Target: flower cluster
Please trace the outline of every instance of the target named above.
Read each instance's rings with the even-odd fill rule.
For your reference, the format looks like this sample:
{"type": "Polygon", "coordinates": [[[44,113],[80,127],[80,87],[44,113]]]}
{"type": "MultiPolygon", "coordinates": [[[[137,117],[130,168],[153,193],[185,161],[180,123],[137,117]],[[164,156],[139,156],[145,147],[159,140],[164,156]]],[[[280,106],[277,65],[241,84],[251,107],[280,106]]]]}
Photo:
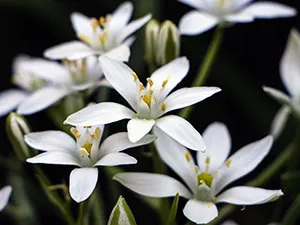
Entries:
{"type": "MultiPolygon", "coordinates": [[[[252,185],[228,187],[229,185],[253,171],[271,150],[274,137],[279,136],[290,113],[300,118],[299,98],[300,94],[300,36],[296,29],[292,31],[280,65],[281,78],[290,96],[272,88],[264,87],[264,90],[284,105],[274,119],[270,135],[243,147],[229,156],[231,148],[231,137],[225,123],[213,122],[203,132],[203,136],[188,120],[188,114],[180,112],[176,116],[176,110],[189,110],[194,105],[220,92],[220,87],[203,86],[204,77],[208,74],[215,52],[211,52],[205,62],[206,72],[200,74],[191,87],[185,87],[175,90],[176,86],[189,74],[190,64],[188,57],[180,55],[180,35],[197,35],[215,27],[223,29],[234,23],[248,23],[257,18],[276,18],[296,16],[296,9],[280,4],[271,2],[252,2],[252,0],[178,0],[196,9],[183,16],[178,27],[171,21],[160,23],[155,20],[150,21],[146,27],[145,44],[145,58],[150,76],[143,80],[128,64],[130,56],[130,47],[136,38],[132,34],[146,24],[151,18],[150,14],[130,22],[133,11],[133,4],[129,2],[122,3],[113,13],[99,18],[90,18],[78,12],[71,13],[71,23],[79,40],[60,44],[44,51],[44,59],[23,55],[17,56],[13,63],[13,83],[21,88],[3,91],[0,95],[0,117],[16,110],[7,117],[7,130],[8,136],[19,159],[32,164],[43,164],[66,165],[74,167],[70,173],[68,185],[51,186],[51,181],[39,166],[33,167],[39,178],[40,183],[49,198],[62,212],[69,224],[73,224],[68,201],[62,201],[60,195],[56,195],[49,191],[58,187],[64,189],[66,196],[81,204],[78,219],[78,225],[82,225],[85,207],[82,202],[88,201],[96,188],[99,174],[98,167],[117,167],[117,173],[111,174],[102,169],[109,177],[138,194],[154,198],[175,197],[168,221],[176,220],[172,216],[176,215],[179,195],[187,200],[182,212],[188,220],[198,224],[207,224],[218,218],[219,214],[216,204],[225,203],[236,205],[256,205],[276,201],[283,193],[282,189],[272,190],[260,188],[252,185]],[[125,172],[119,166],[136,164],[145,159],[128,155],[125,150],[142,146],[146,149],[146,154],[151,156],[155,166],[152,172],[125,172]],[[32,132],[24,116],[33,114],[46,109],[60,130],[32,132]],[[114,91],[124,98],[130,107],[107,98],[98,103],[91,103],[92,95],[104,88],[114,91]],[[101,142],[103,136],[107,136],[103,126],[127,119],[127,131],[110,134],[101,142]],[[159,171],[156,164],[162,162],[180,178],[180,181],[167,174],[167,170],[159,171]],[[196,153],[196,162],[191,155],[196,153]]],[[[136,224],[133,215],[124,199],[120,197],[110,216],[108,224],[132,225],[136,224]]],[[[0,212],[7,206],[12,190],[11,185],[0,189],[0,212]]],[[[223,224],[236,224],[230,220],[223,224]]]]}

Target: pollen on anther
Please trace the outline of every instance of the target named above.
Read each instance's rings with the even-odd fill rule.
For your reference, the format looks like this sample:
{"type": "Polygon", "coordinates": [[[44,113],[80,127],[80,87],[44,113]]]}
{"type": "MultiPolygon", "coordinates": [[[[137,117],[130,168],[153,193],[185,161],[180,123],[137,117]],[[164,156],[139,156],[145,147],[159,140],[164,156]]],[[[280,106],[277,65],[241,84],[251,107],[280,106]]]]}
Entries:
{"type": "Polygon", "coordinates": [[[134,78],[134,81],[138,80],[138,77],[136,73],[134,72],[131,73],[134,78]]]}
{"type": "Polygon", "coordinates": [[[98,20],[96,18],[92,18],[91,20],[91,24],[94,32],[96,32],[97,28],[98,28],[99,24],[98,20]]]}
{"type": "Polygon", "coordinates": [[[154,83],[153,82],[151,78],[147,78],[147,82],[149,83],[150,87],[152,87],[154,83]]]}
{"type": "Polygon", "coordinates": [[[81,136],[80,132],[75,128],[73,126],[70,130],[73,135],[77,138],[79,138],[81,136]]]}
{"type": "Polygon", "coordinates": [[[168,82],[170,78],[169,76],[167,79],[163,81],[162,86],[162,88],[164,88],[168,82]]]}
{"type": "Polygon", "coordinates": [[[162,111],[165,111],[166,110],[166,106],[164,102],[162,102],[161,107],[162,111]]]}
{"type": "Polygon", "coordinates": [[[146,90],[145,89],[145,88],[143,84],[143,83],[140,82],[139,86],[140,84],[140,91],[146,90]]]}
{"type": "Polygon", "coordinates": [[[187,153],[186,151],[185,156],[187,160],[187,161],[191,161],[191,155],[188,151],[187,153]]]}
{"type": "Polygon", "coordinates": [[[225,163],[225,165],[228,169],[230,166],[232,161],[233,160],[229,158],[225,163]]]}

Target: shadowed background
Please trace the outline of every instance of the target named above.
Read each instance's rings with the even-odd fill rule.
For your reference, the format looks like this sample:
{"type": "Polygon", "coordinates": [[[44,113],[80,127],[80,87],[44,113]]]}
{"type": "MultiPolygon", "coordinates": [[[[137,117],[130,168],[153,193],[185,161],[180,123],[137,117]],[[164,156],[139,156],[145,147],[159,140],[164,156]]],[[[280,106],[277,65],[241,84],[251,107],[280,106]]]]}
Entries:
{"type": "MultiPolygon", "coordinates": [[[[284,90],[279,74],[279,62],[286,44],[288,35],[292,27],[300,28],[300,16],[294,18],[267,20],[257,20],[253,23],[247,24],[238,24],[226,30],[223,44],[206,85],[221,87],[223,91],[197,105],[190,119],[191,123],[201,132],[213,121],[220,121],[225,123],[229,128],[232,138],[232,152],[237,149],[268,134],[271,121],[279,105],[262,91],[262,86],[266,85],[284,90]]],[[[123,1],[115,0],[0,0],[0,23],[1,31],[0,40],[1,52],[0,56],[1,70],[0,90],[4,90],[12,87],[11,80],[12,71],[11,66],[13,58],[20,53],[41,57],[44,50],[49,47],[67,41],[77,39],[69,21],[69,15],[76,10],[91,17],[98,17],[111,12],[123,1]]],[[[177,25],[180,18],[192,8],[173,0],[135,0],[134,19],[150,12],[159,22],[169,18],[177,25]]],[[[278,221],[293,196],[286,194],[284,199],[275,203],[259,206],[249,207],[243,212],[238,211],[230,217],[242,224],[252,224],[263,225],[271,220],[278,221]]],[[[180,86],[189,86],[195,76],[212,36],[213,31],[210,31],[198,36],[182,37],[181,55],[186,55],[192,64],[188,75],[180,86]]],[[[45,224],[63,224],[55,210],[38,187],[30,186],[22,189],[28,193],[33,205],[33,213],[37,219],[45,224]]],[[[5,116],[0,119],[1,150],[0,173],[0,187],[10,183],[13,175],[14,163],[7,160],[15,155],[5,135],[5,116]]],[[[132,210],[138,224],[145,225],[156,224],[155,214],[148,206],[143,203],[130,191],[123,189],[122,193],[132,210]]],[[[261,171],[276,157],[292,138],[295,130],[295,120],[290,119],[283,135],[275,144],[270,154],[263,162],[256,171],[240,181],[236,182],[241,184],[252,178],[261,171]]],[[[132,48],[132,55],[129,65],[136,71],[138,75],[145,78],[149,75],[143,59],[143,30],[138,32],[138,37],[132,48]]],[[[51,178],[54,183],[68,182],[68,176],[72,166],[59,166],[43,165],[42,167],[51,178]]],[[[104,195],[106,219],[117,199],[111,197],[112,192],[106,179],[100,167],[100,179],[98,183],[104,195]]],[[[45,113],[41,112],[28,118],[33,131],[56,129],[45,113]]],[[[152,166],[150,158],[146,158],[141,154],[129,149],[129,153],[144,161],[136,166],[123,167],[127,170],[138,171],[150,171],[152,166]]],[[[280,174],[269,183],[264,186],[275,190],[281,187],[280,174]]],[[[2,213],[0,219],[5,224],[21,224],[6,213],[2,213]]],[[[186,222],[181,210],[186,200],[180,199],[180,208],[178,218],[178,225],[186,222]]],[[[296,0],[277,1],[278,2],[300,9],[300,2],[296,0]]],[[[111,131],[124,131],[125,125],[120,123],[109,126],[111,131]]],[[[111,91],[111,100],[121,102],[121,98],[116,92],[111,91]]],[[[34,176],[28,164],[26,173],[29,180],[34,180],[34,176]]],[[[78,208],[73,202],[74,214],[78,208]]],[[[31,224],[24,220],[24,224],[31,224]]]]}

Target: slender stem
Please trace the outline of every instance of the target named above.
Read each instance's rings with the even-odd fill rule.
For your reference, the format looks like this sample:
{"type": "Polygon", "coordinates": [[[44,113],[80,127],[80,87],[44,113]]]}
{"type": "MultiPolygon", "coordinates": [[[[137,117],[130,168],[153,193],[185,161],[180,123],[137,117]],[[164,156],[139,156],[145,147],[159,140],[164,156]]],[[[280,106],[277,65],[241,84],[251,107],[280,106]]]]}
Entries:
{"type": "Polygon", "coordinates": [[[86,223],[88,216],[87,212],[88,206],[88,200],[81,202],[79,208],[79,213],[77,221],[77,225],[87,225],[87,221],[86,223]]]}
{"type": "MultiPolygon", "coordinates": [[[[223,38],[223,33],[224,29],[222,24],[220,24],[216,29],[212,40],[202,63],[199,69],[198,75],[195,79],[192,84],[193,87],[197,87],[203,85],[206,81],[213,65],[215,61],[218,51],[220,48],[223,38]]],[[[188,118],[191,113],[193,109],[192,105],[189,107],[185,108],[180,111],[180,116],[184,118],[188,118]]]]}
{"type": "Polygon", "coordinates": [[[296,224],[296,222],[300,215],[299,213],[300,207],[300,195],[298,195],[296,199],[291,206],[285,215],[281,224],[284,225],[292,225],[296,224]]]}
{"type": "MultiPolygon", "coordinates": [[[[260,186],[264,184],[269,181],[272,177],[278,173],[278,172],[289,160],[294,148],[294,144],[292,142],[272,163],[271,165],[270,165],[254,179],[251,181],[247,183],[247,185],[252,186],[260,186]]],[[[209,225],[213,225],[217,224],[223,220],[226,217],[235,211],[238,207],[237,207],[233,205],[226,205],[219,211],[219,215],[215,220],[210,223],[209,224],[209,225]]]]}

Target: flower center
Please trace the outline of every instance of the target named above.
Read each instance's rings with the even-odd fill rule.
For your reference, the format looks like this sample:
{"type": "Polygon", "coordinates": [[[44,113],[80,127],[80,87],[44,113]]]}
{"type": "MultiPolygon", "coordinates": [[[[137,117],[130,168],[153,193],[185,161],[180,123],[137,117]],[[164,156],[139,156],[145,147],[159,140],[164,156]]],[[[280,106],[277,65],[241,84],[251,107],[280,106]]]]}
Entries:
{"type": "Polygon", "coordinates": [[[87,60],[85,57],[84,59],[78,60],[72,60],[74,61],[67,60],[63,60],[69,71],[73,82],[75,83],[73,84],[82,84],[86,83],[88,79],[87,68],[87,60]]]}
{"type": "Polygon", "coordinates": [[[46,81],[40,78],[39,78],[33,74],[25,71],[18,71],[12,78],[11,82],[14,84],[19,86],[27,90],[31,91],[35,91],[41,88],[46,85],[46,81]]]}
{"type": "Polygon", "coordinates": [[[209,173],[203,172],[205,173],[202,173],[197,176],[198,182],[199,185],[204,184],[205,184],[209,187],[211,187],[212,182],[213,178],[213,176],[209,173]]]}

